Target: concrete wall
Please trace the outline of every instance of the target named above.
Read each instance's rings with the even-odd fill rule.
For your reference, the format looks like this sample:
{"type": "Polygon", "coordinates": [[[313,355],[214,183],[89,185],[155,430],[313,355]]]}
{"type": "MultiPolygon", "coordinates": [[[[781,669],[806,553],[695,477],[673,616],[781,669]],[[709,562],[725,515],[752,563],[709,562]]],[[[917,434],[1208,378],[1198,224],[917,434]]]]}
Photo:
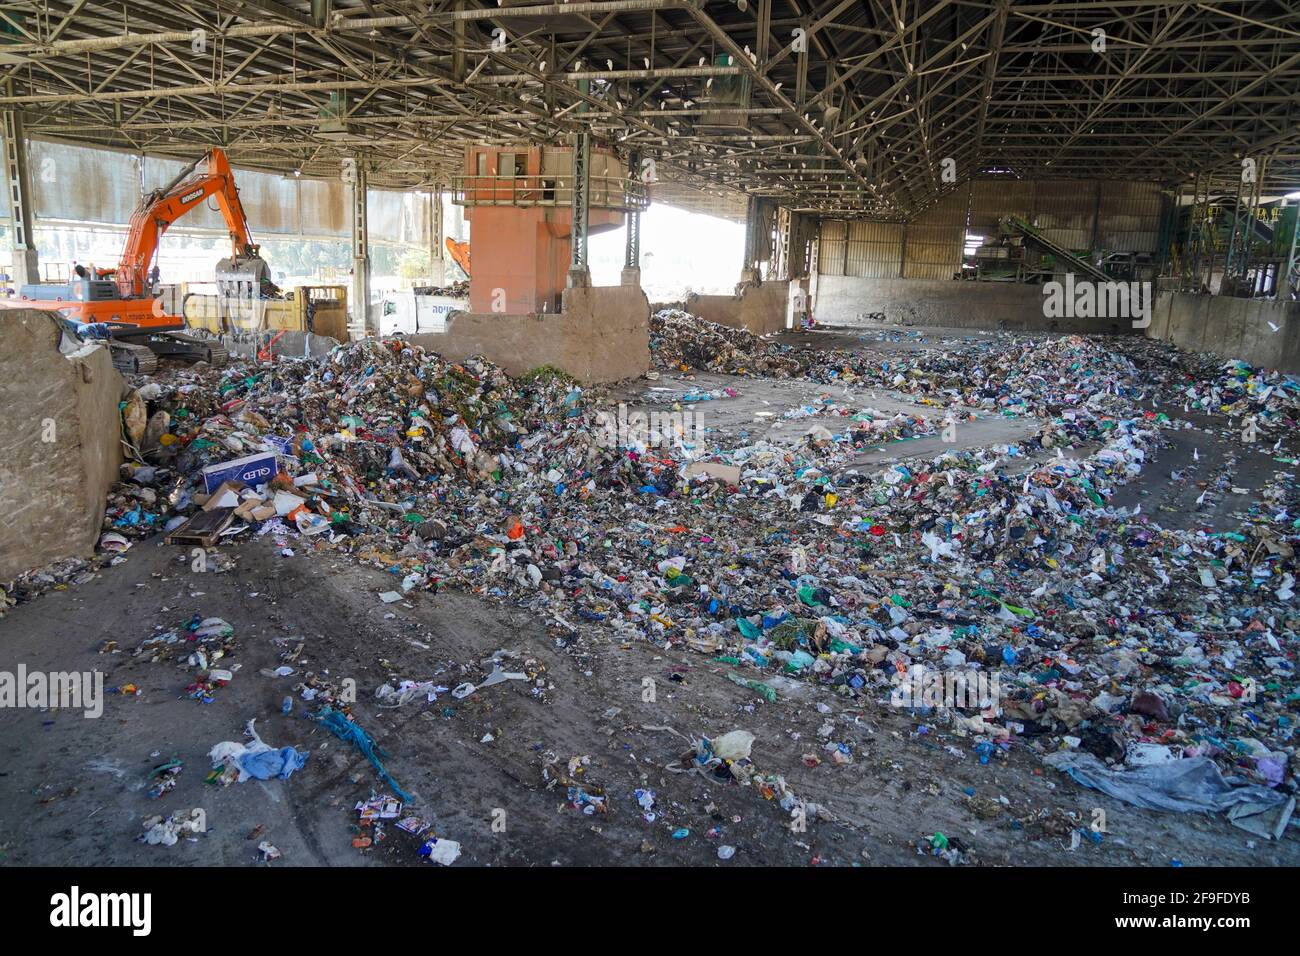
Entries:
{"type": "Polygon", "coordinates": [[[32,310],[0,310],[0,581],[7,581],[23,572],[61,557],[90,555],[100,533],[107,490],[116,477],[122,459],[118,405],[125,386],[106,348],[93,347],[66,357],[58,351],[62,331],[51,314],[32,310]]]}
{"type": "Polygon", "coordinates": [[[503,367],[510,375],[520,375],[545,364],[560,368],[584,382],[612,382],[641,375],[649,368],[649,302],[640,287],[620,286],[567,289],[565,293],[562,313],[521,315],[457,313],[449,320],[447,332],[407,336],[408,340],[454,360],[480,354],[503,367]]]}
{"type": "Polygon", "coordinates": [[[767,334],[787,328],[789,286],[786,282],[769,281],[757,287],[747,287],[741,295],[699,295],[686,303],[686,310],[703,319],[730,327],[745,329],[759,335],[767,334]]]}
{"type": "Polygon", "coordinates": [[[1226,359],[1238,358],[1259,366],[1300,374],[1300,302],[1259,300],[1187,293],[1159,292],[1156,297],[1151,324],[1146,330],[1148,336],[1168,341],[1188,350],[1213,352],[1226,359]]]}
{"type": "Polygon", "coordinates": [[[818,323],[825,325],[850,326],[867,324],[863,316],[875,312],[884,312],[888,322],[924,326],[946,326],[963,328],[1102,333],[1131,331],[1131,323],[1125,319],[1046,318],[1043,309],[1043,287],[1038,285],[950,280],[876,279],[841,276],[818,275],[814,300],[814,316],[818,323]]]}

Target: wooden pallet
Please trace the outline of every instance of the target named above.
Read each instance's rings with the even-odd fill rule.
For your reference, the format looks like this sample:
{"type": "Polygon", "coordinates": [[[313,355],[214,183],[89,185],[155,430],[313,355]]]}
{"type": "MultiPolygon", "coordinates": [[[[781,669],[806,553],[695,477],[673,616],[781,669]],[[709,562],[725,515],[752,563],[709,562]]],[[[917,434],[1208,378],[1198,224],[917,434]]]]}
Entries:
{"type": "Polygon", "coordinates": [[[211,547],[216,543],[222,533],[233,521],[235,508],[217,508],[210,511],[200,511],[183,524],[168,534],[164,540],[168,545],[211,547]]]}

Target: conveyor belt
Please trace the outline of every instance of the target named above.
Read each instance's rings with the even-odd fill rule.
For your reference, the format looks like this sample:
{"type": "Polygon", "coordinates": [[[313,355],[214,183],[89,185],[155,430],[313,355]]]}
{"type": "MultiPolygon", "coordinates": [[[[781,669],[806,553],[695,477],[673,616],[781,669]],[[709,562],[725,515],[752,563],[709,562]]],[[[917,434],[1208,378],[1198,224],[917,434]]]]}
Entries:
{"type": "Polygon", "coordinates": [[[1059,263],[1064,263],[1072,273],[1087,275],[1099,281],[1109,281],[1110,277],[1100,268],[1046,237],[1028,223],[1014,216],[1007,216],[1000,221],[1005,230],[1023,237],[1029,242],[1054,256],[1059,263]]]}

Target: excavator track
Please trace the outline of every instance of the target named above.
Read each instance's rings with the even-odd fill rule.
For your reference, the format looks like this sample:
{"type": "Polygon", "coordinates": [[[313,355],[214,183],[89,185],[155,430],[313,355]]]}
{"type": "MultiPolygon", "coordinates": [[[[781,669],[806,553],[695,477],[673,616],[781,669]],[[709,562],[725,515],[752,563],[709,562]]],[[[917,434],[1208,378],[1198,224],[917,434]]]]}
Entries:
{"type": "Polygon", "coordinates": [[[229,358],[226,348],[220,340],[198,338],[178,333],[156,333],[148,336],[128,335],[115,335],[111,341],[114,364],[122,373],[144,375],[153,373],[157,370],[159,357],[175,359],[188,363],[206,362],[214,367],[225,366],[229,358]]]}
{"type": "Polygon", "coordinates": [[[110,346],[114,367],[123,374],[140,375],[153,374],[157,368],[157,357],[148,347],[120,341],[111,341],[110,346]]]}
{"type": "Polygon", "coordinates": [[[221,367],[228,363],[229,357],[228,353],[224,346],[219,342],[214,342],[209,345],[209,354],[208,363],[214,367],[221,367]]]}
{"type": "Polygon", "coordinates": [[[229,358],[228,353],[224,346],[218,339],[201,339],[181,334],[172,334],[167,337],[183,344],[187,347],[176,355],[186,361],[192,363],[203,361],[214,367],[220,367],[226,365],[229,358]]]}

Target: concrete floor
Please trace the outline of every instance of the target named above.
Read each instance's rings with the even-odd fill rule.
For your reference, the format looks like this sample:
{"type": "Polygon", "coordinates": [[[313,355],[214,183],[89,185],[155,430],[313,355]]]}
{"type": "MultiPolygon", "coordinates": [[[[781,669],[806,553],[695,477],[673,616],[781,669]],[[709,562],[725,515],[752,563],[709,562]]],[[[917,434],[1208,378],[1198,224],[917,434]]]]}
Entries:
{"type": "MultiPolygon", "coordinates": [[[[294,667],[357,681],[356,717],[388,754],[387,769],[415,797],[409,808],[433,820],[435,833],[463,843],[462,865],[945,865],[916,851],[916,840],[937,830],[967,840],[981,863],[1001,865],[1205,865],[1300,866],[1300,842],[1261,843],[1219,818],[1140,811],[1075,785],[1018,745],[1006,760],[980,765],[960,738],[916,734],[916,718],[886,707],[850,703],[817,685],[777,677],[778,702],[770,705],[725,679],[726,669],[689,650],[614,643],[592,632],[571,643],[526,612],[471,593],[428,593],[388,606],[377,595],[393,587],[393,577],[294,539],[292,558],[266,538],[222,544],[231,569],[194,573],[185,552],[148,539],[82,586],[43,595],[0,618],[0,670],[104,670],[108,687],[136,683],[142,695],[109,697],[103,718],[21,709],[1,710],[0,862],[13,865],[256,865],[256,843],[269,839],[295,865],[417,865],[418,840],[389,825],[387,839],[368,850],[353,849],[354,803],[384,789],[367,760],[302,716],[302,702],[286,717],[279,705],[298,677],[267,677],[286,646],[305,645],[294,667]],[[780,807],[754,791],[663,770],[686,746],[666,726],[687,735],[753,731],[756,769],[783,775],[801,798],[826,805],[835,817],[793,834],[780,807]],[[130,657],[142,639],[197,614],[229,620],[239,641],[236,677],[209,705],[185,698],[188,670],[130,657]],[[479,682],[489,669],[482,661],[501,648],[546,669],[545,700],[515,682],[484,689],[466,699],[381,708],[372,694],[389,677],[479,682]],[[286,781],[207,785],[208,750],[221,740],[240,740],[244,723],[253,717],[266,742],[311,750],[307,767],[286,781]],[[583,778],[608,794],[611,812],[590,817],[566,805],[564,788],[546,789],[543,765],[589,755],[583,778]],[[208,816],[209,832],[169,848],[136,843],[144,816],[198,807],[208,816]],[[800,755],[818,746],[817,728],[830,716],[858,756],[849,766],[805,766],[800,755]],[[147,796],[149,770],[173,757],[185,763],[176,789],[155,801],[147,796]],[[1102,844],[1070,849],[1070,829],[1105,808],[1110,832],[1102,844]],[[659,819],[647,823],[632,796],[638,786],[656,790],[659,819]],[[661,688],[656,703],[641,701],[646,676],[661,688]],[[717,858],[720,843],[739,848],[730,863],[717,858]],[[117,641],[117,653],[99,653],[105,641],[117,641]]],[[[692,382],[658,381],[665,388],[734,386],[741,395],[702,404],[718,441],[797,443],[809,420],[782,423],[779,414],[827,391],[822,385],[700,375],[692,382]]],[[[1190,484],[1168,478],[1199,447],[1203,463],[1214,461],[1215,433],[1183,432],[1121,499],[1173,519],[1186,513],[1190,484]]],[[[995,418],[958,431],[964,444],[1015,440],[1029,424],[995,418]]],[[[871,452],[853,465],[876,467],[901,454],[929,454],[922,439],[871,452]]],[[[1248,488],[1271,473],[1261,454],[1238,466],[1233,483],[1248,488]]],[[[877,408],[937,413],[897,395],[863,393],[877,408]]],[[[856,347],[894,351],[927,346],[913,339],[883,343],[858,340],[856,347]]],[[[1242,504],[1234,498],[1215,503],[1210,515],[1225,522],[1242,504]]]]}

